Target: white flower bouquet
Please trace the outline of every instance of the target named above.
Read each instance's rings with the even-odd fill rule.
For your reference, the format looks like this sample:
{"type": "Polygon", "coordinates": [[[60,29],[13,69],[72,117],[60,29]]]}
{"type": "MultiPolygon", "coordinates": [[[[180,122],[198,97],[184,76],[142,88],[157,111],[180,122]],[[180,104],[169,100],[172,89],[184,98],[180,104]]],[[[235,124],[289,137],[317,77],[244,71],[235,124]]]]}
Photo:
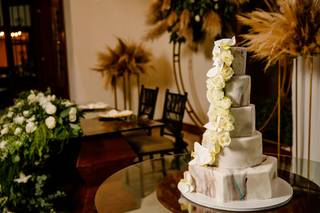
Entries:
{"type": "Polygon", "coordinates": [[[27,92],[23,92],[16,101],[14,105],[6,109],[0,118],[0,212],[55,212],[54,207],[54,200],[63,196],[65,194],[57,188],[53,189],[48,183],[51,176],[49,170],[45,168],[49,160],[60,153],[71,138],[77,137],[81,135],[80,120],[82,114],[75,105],[68,100],[58,98],[54,95],[51,95],[49,91],[45,93],[32,90],[27,92]]]}

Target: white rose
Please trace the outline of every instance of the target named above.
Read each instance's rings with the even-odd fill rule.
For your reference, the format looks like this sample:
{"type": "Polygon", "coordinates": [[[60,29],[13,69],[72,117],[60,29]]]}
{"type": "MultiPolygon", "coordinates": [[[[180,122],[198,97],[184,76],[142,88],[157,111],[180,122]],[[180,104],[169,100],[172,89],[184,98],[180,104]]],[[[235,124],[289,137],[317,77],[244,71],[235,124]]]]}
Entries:
{"type": "Polygon", "coordinates": [[[7,115],[8,118],[12,118],[13,114],[13,112],[8,112],[7,115]]]}
{"type": "Polygon", "coordinates": [[[51,115],[55,114],[57,109],[55,105],[54,106],[51,102],[47,102],[49,103],[45,104],[45,112],[50,115],[51,115]]]}
{"type": "Polygon", "coordinates": [[[179,188],[180,189],[184,192],[191,192],[195,190],[195,187],[193,179],[191,175],[188,171],[185,171],[184,174],[184,178],[180,180],[179,184],[178,182],[179,188]]]}
{"type": "Polygon", "coordinates": [[[17,127],[14,132],[15,135],[19,135],[22,131],[23,130],[19,127],[17,127]]]}
{"type": "Polygon", "coordinates": [[[76,112],[77,114],[77,109],[74,107],[72,107],[69,112],[69,121],[71,122],[75,122],[77,118],[76,112]]]}
{"type": "Polygon", "coordinates": [[[35,120],[35,116],[34,115],[28,119],[27,118],[27,122],[34,122],[35,120]]]}
{"type": "Polygon", "coordinates": [[[27,97],[27,99],[29,103],[29,104],[34,103],[37,101],[37,98],[33,92],[27,97]]]}
{"type": "Polygon", "coordinates": [[[225,50],[221,52],[221,59],[227,66],[231,66],[232,62],[234,58],[230,50],[225,50]]]}
{"type": "Polygon", "coordinates": [[[209,110],[207,114],[209,118],[214,119],[212,120],[216,120],[217,118],[217,116],[228,117],[229,117],[230,113],[231,112],[227,109],[224,109],[216,106],[214,105],[210,105],[209,108],[209,110]]]}
{"type": "Polygon", "coordinates": [[[209,90],[208,88],[207,93],[207,98],[210,103],[214,103],[212,102],[217,101],[223,99],[224,95],[224,92],[221,90],[211,89],[209,90]]]}
{"type": "Polygon", "coordinates": [[[1,141],[0,144],[0,150],[4,149],[7,143],[7,141],[1,141]]]}
{"type": "Polygon", "coordinates": [[[14,123],[19,124],[20,125],[24,123],[25,119],[23,116],[16,116],[14,119],[14,123]]]}
{"type": "Polygon", "coordinates": [[[40,106],[42,106],[44,109],[45,107],[48,103],[49,102],[50,102],[43,94],[39,96],[38,99],[40,106]]]}
{"type": "Polygon", "coordinates": [[[183,179],[181,179],[178,184],[178,188],[184,193],[193,192],[194,190],[194,186],[190,184],[183,179]]]}
{"type": "Polygon", "coordinates": [[[54,117],[52,116],[50,116],[46,118],[45,121],[46,126],[50,129],[52,129],[56,127],[56,121],[54,117]]]}
{"type": "Polygon", "coordinates": [[[35,131],[37,127],[36,126],[34,122],[28,122],[25,128],[27,133],[31,133],[35,131]]]}
{"type": "Polygon", "coordinates": [[[8,127],[6,127],[1,130],[1,135],[4,135],[8,133],[9,131],[8,127]]]}
{"type": "Polygon", "coordinates": [[[20,147],[22,144],[22,142],[20,141],[15,141],[16,146],[20,147]]]}
{"type": "Polygon", "coordinates": [[[31,114],[30,113],[28,110],[24,110],[26,111],[23,111],[23,115],[26,117],[27,117],[31,114]]]}
{"type": "Polygon", "coordinates": [[[213,83],[212,81],[212,83],[214,87],[214,89],[219,90],[224,88],[225,86],[225,82],[222,76],[223,75],[218,75],[212,78],[213,83]]]}
{"type": "Polygon", "coordinates": [[[36,97],[38,101],[45,96],[44,95],[42,92],[41,92],[39,92],[36,97]]]}
{"type": "Polygon", "coordinates": [[[47,98],[49,101],[52,101],[56,99],[56,96],[54,95],[48,95],[47,98]]]}
{"type": "Polygon", "coordinates": [[[229,146],[231,142],[231,138],[229,132],[223,132],[225,133],[221,133],[219,136],[219,143],[222,147],[229,146]]]}
{"type": "Polygon", "coordinates": [[[234,75],[234,71],[233,71],[232,67],[224,66],[222,70],[220,72],[223,77],[225,81],[227,81],[234,75]]]}
{"type": "Polygon", "coordinates": [[[217,107],[220,107],[224,109],[228,109],[230,108],[232,103],[231,99],[227,97],[223,97],[223,99],[219,100],[218,99],[215,103],[217,107]]]}
{"type": "Polygon", "coordinates": [[[220,128],[224,130],[224,131],[228,131],[229,132],[233,130],[234,128],[233,122],[229,120],[231,119],[228,118],[224,118],[220,123],[220,128]]]}

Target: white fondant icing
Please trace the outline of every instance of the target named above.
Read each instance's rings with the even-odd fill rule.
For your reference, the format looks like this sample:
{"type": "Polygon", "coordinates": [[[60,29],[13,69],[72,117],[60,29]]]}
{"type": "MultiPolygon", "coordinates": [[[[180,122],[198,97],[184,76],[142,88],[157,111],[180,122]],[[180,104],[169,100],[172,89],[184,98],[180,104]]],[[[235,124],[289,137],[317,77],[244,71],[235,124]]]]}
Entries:
{"type": "Polygon", "coordinates": [[[206,167],[195,165],[189,165],[189,171],[193,178],[196,186],[195,192],[203,194],[210,197],[219,202],[225,202],[237,200],[271,199],[273,195],[272,188],[273,181],[276,179],[277,163],[277,159],[269,156],[263,156],[267,159],[258,166],[245,168],[246,169],[230,169],[215,167],[206,167]]]}
{"type": "Polygon", "coordinates": [[[223,148],[220,154],[219,154],[215,163],[218,167],[225,168],[245,168],[257,165],[261,163],[263,159],[262,154],[262,135],[259,131],[255,131],[253,135],[245,137],[232,138],[229,146],[223,148]]]}
{"type": "Polygon", "coordinates": [[[245,49],[246,48],[240,47],[231,47],[231,52],[234,58],[233,62],[232,63],[232,67],[234,71],[235,75],[244,75],[246,71],[246,63],[247,53],[245,49]]]}
{"type": "Polygon", "coordinates": [[[231,113],[234,118],[234,127],[233,131],[230,132],[231,137],[241,137],[250,136],[254,134],[255,130],[255,106],[254,104],[250,104],[250,105],[243,107],[231,108],[231,113]]]}
{"type": "Polygon", "coordinates": [[[237,75],[239,76],[234,76],[226,83],[225,90],[225,95],[231,99],[233,107],[237,107],[246,106],[250,104],[251,77],[248,75],[237,75]]]}

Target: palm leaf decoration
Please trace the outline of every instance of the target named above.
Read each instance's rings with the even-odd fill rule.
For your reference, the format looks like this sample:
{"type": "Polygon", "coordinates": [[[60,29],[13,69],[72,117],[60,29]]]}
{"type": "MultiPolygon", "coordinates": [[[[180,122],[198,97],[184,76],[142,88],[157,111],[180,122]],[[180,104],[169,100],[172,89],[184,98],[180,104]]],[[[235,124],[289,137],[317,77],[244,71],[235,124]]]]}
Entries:
{"type": "Polygon", "coordinates": [[[113,49],[107,45],[105,52],[100,52],[97,54],[98,62],[96,66],[93,70],[100,72],[103,76],[105,80],[106,85],[109,85],[111,79],[111,84],[114,85],[116,78],[122,76],[126,73],[130,75],[133,74],[138,74],[145,73],[150,66],[151,56],[151,52],[145,49],[142,44],[137,44],[133,42],[127,41],[125,42],[122,38],[117,38],[117,46],[113,49]]]}
{"type": "Polygon", "coordinates": [[[260,10],[238,16],[238,20],[245,25],[250,26],[250,31],[242,36],[245,40],[245,44],[248,50],[254,53],[254,56],[258,59],[264,59],[268,62],[266,68],[280,59],[285,56],[290,56],[295,57],[299,55],[306,55],[320,53],[320,0],[292,0],[284,1],[278,1],[278,10],[271,12],[260,10]]]}

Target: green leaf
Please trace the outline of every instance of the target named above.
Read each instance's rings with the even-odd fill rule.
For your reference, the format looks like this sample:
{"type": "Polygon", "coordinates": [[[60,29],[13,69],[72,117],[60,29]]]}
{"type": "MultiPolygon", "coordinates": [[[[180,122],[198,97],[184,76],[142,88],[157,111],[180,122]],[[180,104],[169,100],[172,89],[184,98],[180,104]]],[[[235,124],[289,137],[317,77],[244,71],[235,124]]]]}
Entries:
{"type": "Polygon", "coordinates": [[[69,116],[69,114],[70,108],[68,108],[64,110],[60,113],[61,118],[65,118],[65,117],[69,116]]]}
{"type": "Polygon", "coordinates": [[[32,155],[36,153],[36,150],[38,155],[41,159],[43,152],[41,152],[45,149],[46,152],[47,148],[47,128],[44,123],[41,123],[36,130],[34,134],[34,139],[32,144],[31,145],[31,150],[30,154],[32,155]]]}

